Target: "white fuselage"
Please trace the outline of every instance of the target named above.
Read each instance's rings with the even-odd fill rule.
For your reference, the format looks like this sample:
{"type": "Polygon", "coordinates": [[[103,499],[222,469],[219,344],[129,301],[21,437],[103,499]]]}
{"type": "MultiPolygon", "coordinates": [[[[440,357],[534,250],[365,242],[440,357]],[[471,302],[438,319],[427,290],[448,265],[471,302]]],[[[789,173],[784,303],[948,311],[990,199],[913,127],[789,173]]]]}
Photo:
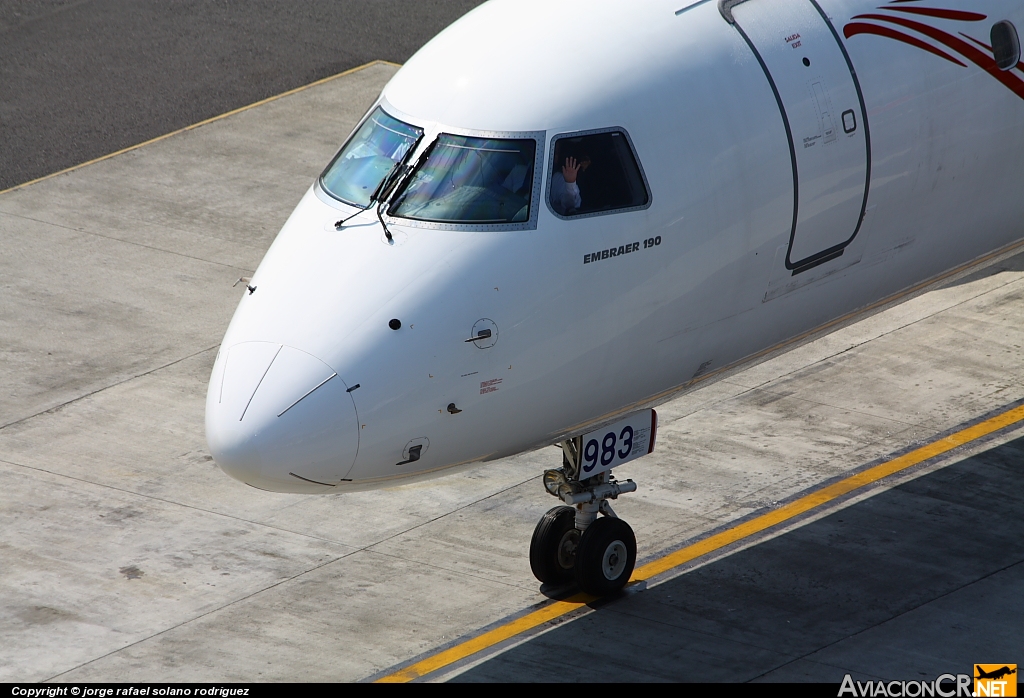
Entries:
{"type": "Polygon", "coordinates": [[[496,0],[479,7],[426,45],[391,79],[375,107],[424,131],[418,153],[440,133],[536,138],[540,163],[530,225],[498,230],[428,224],[388,216],[389,243],[372,208],[336,231],[334,222],[359,211],[313,186],[292,214],[253,277],[231,323],[214,367],[207,403],[207,437],[215,460],[231,475],[262,489],[295,492],[332,492],[377,487],[550,444],[659,401],[814,330],[1024,237],[1024,71],[988,67],[989,27],[1000,19],[1024,27],[1024,6],[1014,0],[927,2],[955,11],[929,15],[860,0],[801,0],[754,0],[731,7],[735,25],[725,20],[716,2],[557,2],[496,0]],[[559,135],[614,127],[628,134],[649,189],[649,206],[576,219],[558,216],[548,201],[554,142],[559,135]],[[466,342],[481,319],[494,324],[494,342],[466,342]],[[420,443],[421,458],[399,466],[420,443]]]}

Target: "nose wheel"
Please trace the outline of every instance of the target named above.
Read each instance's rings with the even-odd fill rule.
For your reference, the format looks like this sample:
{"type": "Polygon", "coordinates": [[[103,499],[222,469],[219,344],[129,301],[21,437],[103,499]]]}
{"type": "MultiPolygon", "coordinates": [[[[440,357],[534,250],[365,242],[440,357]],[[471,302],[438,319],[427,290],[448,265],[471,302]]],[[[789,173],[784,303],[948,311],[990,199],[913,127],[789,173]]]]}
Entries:
{"type": "Polygon", "coordinates": [[[530,562],[532,570],[537,579],[543,583],[554,585],[563,585],[573,580],[575,559],[581,536],[575,525],[575,509],[567,506],[557,506],[548,511],[540,520],[535,529],[530,548],[530,562]]]}
{"type": "Polygon", "coordinates": [[[627,523],[617,518],[604,517],[596,520],[584,531],[577,549],[574,570],[575,579],[580,589],[595,596],[604,596],[622,589],[628,581],[634,568],[636,559],[636,543],[633,531],[627,523]]]}
{"type": "Polygon", "coordinates": [[[560,444],[564,453],[562,469],[545,471],[543,484],[549,493],[560,498],[567,506],[557,506],[548,511],[538,522],[531,541],[530,560],[532,570],[537,579],[545,584],[562,585],[574,581],[582,591],[597,596],[609,595],[623,588],[629,580],[635,565],[637,549],[635,536],[630,526],[616,516],[608,501],[623,493],[635,491],[637,485],[631,481],[617,482],[606,472],[582,481],[577,478],[580,447],[579,438],[560,444]]]}

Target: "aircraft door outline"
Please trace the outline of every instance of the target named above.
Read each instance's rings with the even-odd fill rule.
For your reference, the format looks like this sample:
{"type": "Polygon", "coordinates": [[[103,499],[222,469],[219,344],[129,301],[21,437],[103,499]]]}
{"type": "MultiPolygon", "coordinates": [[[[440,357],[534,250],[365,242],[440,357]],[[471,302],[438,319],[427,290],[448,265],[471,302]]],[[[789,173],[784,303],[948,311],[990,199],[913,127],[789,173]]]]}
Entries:
{"type": "Polygon", "coordinates": [[[831,22],[815,0],[793,3],[782,0],[720,0],[721,15],[737,29],[758,61],[776,97],[789,143],[793,175],[793,216],[785,267],[794,275],[841,256],[860,230],[866,209],[871,173],[870,137],[862,90],[850,57],[831,22]]]}

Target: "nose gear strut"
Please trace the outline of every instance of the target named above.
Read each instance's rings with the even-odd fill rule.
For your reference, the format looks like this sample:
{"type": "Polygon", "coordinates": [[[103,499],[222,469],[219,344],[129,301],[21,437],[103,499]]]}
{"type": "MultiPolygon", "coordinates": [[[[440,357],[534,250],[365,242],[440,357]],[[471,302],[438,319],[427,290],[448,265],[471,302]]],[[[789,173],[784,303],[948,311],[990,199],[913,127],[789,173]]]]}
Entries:
{"type": "Polygon", "coordinates": [[[622,494],[635,491],[638,486],[631,480],[617,481],[609,470],[581,480],[580,456],[582,449],[582,436],[558,444],[563,453],[563,467],[545,471],[542,480],[546,490],[569,506],[557,506],[546,513],[537,524],[531,543],[530,555],[531,567],[537,579],[546,584],[561,585],[574,579],[582,591],[599,596],[610,594],[624,587],[633,571],[636,559],[636,543],[634,534],[628,524],[617,517],[609,502],[622,494]]]}

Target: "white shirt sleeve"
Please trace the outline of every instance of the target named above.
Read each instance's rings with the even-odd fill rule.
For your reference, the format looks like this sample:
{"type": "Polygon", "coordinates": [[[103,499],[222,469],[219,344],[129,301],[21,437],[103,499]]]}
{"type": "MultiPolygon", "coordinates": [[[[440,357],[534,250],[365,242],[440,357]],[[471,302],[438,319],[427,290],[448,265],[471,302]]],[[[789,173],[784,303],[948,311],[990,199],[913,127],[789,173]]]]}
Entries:
{"type": "Polygon", "coordinates": [[[577,183],[573,182],[574,183],[564,183],[566,200],[571,196],[572,208],[577,209],[581,206],[581,200],[580,191],[577,183]]]}
{"type": "Polygon", "coordinates": [[[551,192],[551,203],[557,212],[563,215],[567,214],[581,206],[581,197],[579,188],[576,183],[566,183],[561,172],[555,172],[552,177],[551,192]]]}

